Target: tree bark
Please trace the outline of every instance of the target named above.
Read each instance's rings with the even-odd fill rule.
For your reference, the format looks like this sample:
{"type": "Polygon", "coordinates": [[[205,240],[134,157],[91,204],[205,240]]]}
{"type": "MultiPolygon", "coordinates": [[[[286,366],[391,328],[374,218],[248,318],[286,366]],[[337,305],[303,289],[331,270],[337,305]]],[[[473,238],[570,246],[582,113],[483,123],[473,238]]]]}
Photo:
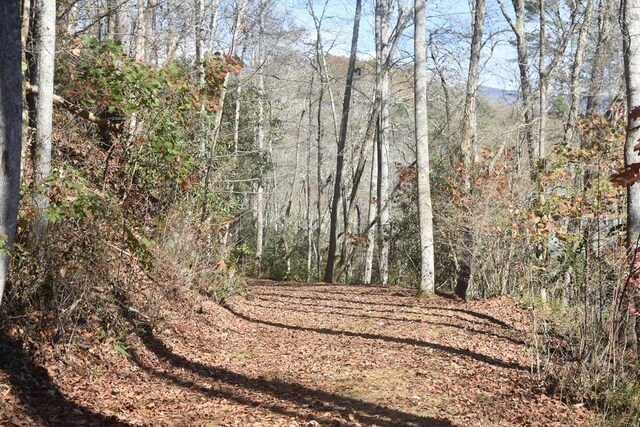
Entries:
{"type": "Polygon", "coordinates": [[[36,242],[44,236],[48,226],[45,211],[49,205],[49,193],[46,182],[51,172],[52,130],[54,75],[56,0],[37,0],[35,13],[36,21],[36,41],[35,45],[36,53],[38,91],[36,101],[35,121],[36,125],[35,138],[33,146],[34,170],[34,186],[36,190],[34,200],[36,211],[36,218],[34,222],[34,235],[36,242]]]}
{"type": "MultiPolygon", "coordinates": [[[[485,0],[476,0],[473,9],[473,26],[469,66],[462,126],[462,151],[464,167],[463,176],[463,181],[467,202],[470,203],[473,191],[473,172],[475,160],[477,153],[477,128],[476,105],[480,57],[486,8],[485,0]]],[[[460,262],[460,266],[458,270],[455,293],[460,298],[466,298],[467,291],[472,282],[473,274],[473,258],[475,238],[471,217],[467,223],[461,225],[463,229],[460,262]]],[[[471,206],[467,206],[467,210],[471,213],[471,206]]]]}
{"type": "MultiPolygon", "coordinates": [[[[628,112],[628,122],[625,146],[625,167],[640,164],[640,152],[635,148],[640,138],[640,0],[623,0],[621,9],[622,17],[623,51],[628,112]]],[[[627,185],[627,245],[631,271],[637,271],[638,265],[638,255],[640,251],[640,182],[635,182],[627,185]]],[[[638,338],[638,329],[639,323],[634,313],[630,313],[630,331],[633,345],[637,350],[638,338]]],[[[637,310],[639,305],[637,299],[638,290],[636,289],[630,297],[632,303],[637,310]]]]}
{"type": "Polygon", "coordinates": [[[420,294],[424,296],[434,295],[435,287],[433,224],[433,218],[430,185],[429,143],[428,138],[427,87],[428,83],[426,57],[426,39],[425,0],[416,0],[414,6],[415,21],[414,48],[415,61],[414,84],[416,149],[416,158],[418,177],[418,203],[420,235],[421,270],[420,287],[420,294]]]}
{"type": "MultiPolygon", "coordinates": [[[[379,203],[374,196],[376,194],[377,174],[377,168],[378,164],[377,159],[377,148],[372,151],[372,156],[370,180],[370,187],[368,209],[367,224],[370,224],[376,220],[379,203]]],[[[367,285],[372,283],[374,252],[375,246],[374,239],[375,235],[372,226],[366,231],[367,237],[367,246],[365,256],[365,267],[363,281],[367,285]]]]}
{"type": "MultiPolygon", "coordinates": [[[[219,93],[218,108],[214,120],[214,128],[208,153],[208,158],[206,161],[206,169],[204,181],[203,203],[201,217],[203,222],[207,216],[207,202],[209,191],[209,186],[213,165],[213,160],[217,146],[220,129],[222,122],[222,116],[226,94],[229,75],[228,73],[225,78],[219,93]]],[[[245,10],[248,0],[242,0],[237,6],[232,31],[231,40],[228,52],[228,56],[235,56],[236,50],[240,28],[243,24],[245,10]]],[[[206,156],[206,146],[201,146],[201,155],[206,156]]]]}
{"type": "Polygon", "coordinates": [[[204,17],[205,7],[204,0],[196,0],[195,5],[195,62],[198,81],[200,85],[204,85],[204,80],[205,78],[203,57],[204,53],[204,17]]]}
{"type": "MultiPolygon", "coordinates": [[[[53,104],[81,118],[95,124],[108,131],[117,134],[122,133],[123,129],[122,123],[117,123],[96,115],[90,111],[83,108],[55,94],[52,97],[53,104]]],[[[29,92],[35,95],[39,95],[39,87],[31,84],[27,83],[26,88],[29,92]]]]}
{"type": "Polygon", "coordinates": [[[591,23],[593,7],[593,0],[588,0],[586,4],[582,22],[577,41],[575,55],[572,63],[570,81],[570,102],[568,115],[564,126],[565,130],[563,140],[563,145],[567,145],[572,142],[579,104],[581,97],[580,75],[584,59],[584,55],[586,48],[586,40],[591,23]]]}
{"type": "Polygon", "coordinates": [[[501,11],[511,28],[516,38],[516,44],[517,56],[520,80],[520,94],[522,102],[522,114],[524,122],[524,142],[528,152],[530,172],[533,180],[537,180],[537,175],[536,173],[538,160],[536,156],[532,132],[533,132],[533,114],[531,106],[531,85],[529,80],[528,61],[527,43],[525,21],[525,0],[512,0],[515,13],[515,22],[506,10],[501,0],[498,0],[501,11]]]}
{"type": "Polygon", "coordinates": [[[127,56],[131,54],[132,26],[131,6],[128,0],[118,6],[115,13],[115,26],[114,41],[119,42],[121,45],[123,53],[127,56]]]}
{"type": "Polygon", "coordinates": [[[352,41],[344,93],[337,151],[336,165],[333,196],[331,208],[331,215],[329,235],[329,246],[324,281],[328,283],[333,283],[337,244],[338,211],[339,207],[344,161],[344,153],[346,145],[351,95],[356,62],[360,19],[362,4],[361,0],[356,0],[356,8],[353,27],[352,41]]]}
{"type": "Polygon", "coordinates": [[[10,258],[9,252],[13,246],[17,224],[17,218],[19,202],[22,126],[22,82],[21,59],[22,55],[20,17],[18,1],[2,1],[0,5],[0,66],[0,162],[3,166],[0,173],[0,237],[2,241],[2,251],[0,251],[0,305],[7,281],[10,258]]]}
{"type": "Polygon", "coordinates": [[[612,10],[615,8],[613,0],[600,0],[598,10],[598,16],[597,23],[598,31],[596,39],[596,45],[593,57],[591,63],[591,68],[589,80],[589,88],[587,97],[586,110],[586,114],[594,114],[598,108],[604,83],[604,75],[606,56],[613,23],[613,15],[612,10]]]}
{"type": "Polygon", "coordinates": [[[378,267],[381,284],[386,285],[388,281],[389,237],[390,215],[387,203],[389,196],[389,166],[390,130],[390,87],[388,59],[389,61],[390,23],[390,4],[388,0],[376,0],[376,79],[380,108],[378,131],[378,177],[377,196],[379,207],[377,211],[378,219],[377,235],[379,256],[378,267]]]}
{"type": "Polygon", "coordinates": [[[547,151],[546,147],[547,109],[547,98],[549,82],[549,77],[560,59],[563,57],[567,45],[572,35],[576,25],[577,19],[577,6],[572,12],[569,19],[570,23],[567,30],[561,34],[560,38],[556,40],[557,49],[547,64],[547,50],[546,48],[549,43],[546,30],[547,26],[546,16],[547,12],[547,5],[546,0],[540,0],[538,9],[539,19],[539,63],[538,70],[539,116],[538,139],[537,149],[535,155],[538,161],[536,166],[533,172],[534,176],[534,182],[539,183],[538,175],[545,169],[547,151]]]}
{"type": "MultiPolygon", "coordinates": [[[[256,202],[256,259],[260,262],[262,257],[263,249],[264,223],[264,212],[265,208],[264,197],[264,186],[261,178],[258,183],[256,202]]],[[[264,74],[258,70],[257,81],[258,100],[257,117],[256,142],[257,149],[261,154],[264,149],[264,100],[265,92],[264,74]]],[[[259,26],[257,64],[261,64],[263,60],[264,36],[263,20],[261,16],[259,26]]]]}

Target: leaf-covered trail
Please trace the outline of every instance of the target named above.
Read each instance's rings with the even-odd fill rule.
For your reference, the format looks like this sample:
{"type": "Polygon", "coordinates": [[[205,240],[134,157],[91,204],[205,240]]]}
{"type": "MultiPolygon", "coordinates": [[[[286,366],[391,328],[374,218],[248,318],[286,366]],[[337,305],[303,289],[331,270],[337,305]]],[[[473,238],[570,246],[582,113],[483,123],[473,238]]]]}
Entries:
{"type": "MultiPolygon", "coordinates": [[[[221,425],[264,426],[351,425],[356,426],[431,426],[586,425],[593,417],[585,408],[574,409],[543,393],[542,387],[529,372],[531,360],[527,344],[528,314],[503,298],[465,304],[440,297],[427,300],[415,299],[409,290],[394,288],[312,285],[254,280],[249,283],[250,296],[234,298],[225,310],[203,297],[176,293],[174,303],[162,309],[163,321],[153,331],[143,320],[137,319],[137,333],[128,337],[129,357],[117,353],[109,346],[70,356],[67,363],[46,367],[62,402],[55,409],[42,403],[40,412],[32,409],[39,404],[26,398],[14,397],[15,419],[28,415],[37,425],[67,425],[70,414],[88,425],[209,426],[221,425]]],[[[20,382],[14,377],[7,393],[13,396],[20,382]]]]}

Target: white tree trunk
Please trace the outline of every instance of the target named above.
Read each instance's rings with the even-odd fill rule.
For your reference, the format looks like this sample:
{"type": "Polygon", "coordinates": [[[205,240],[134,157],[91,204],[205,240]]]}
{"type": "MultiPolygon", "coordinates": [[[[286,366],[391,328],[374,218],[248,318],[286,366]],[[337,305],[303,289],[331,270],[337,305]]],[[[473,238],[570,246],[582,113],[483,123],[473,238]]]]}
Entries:
{"type": "MultiPolygon", "coordinates": [[[[259,180],[257,189],[256,208],[256,257],[259,261],[262,257],[263,247],[264,223],[264,186],[261,179],[259,180]]],[[[264,102],[263,98],[264,94],[264,78],[262,74],[258,74],[258,116],[256,142],[257,150],[261,153],[264,149],[264,102]]]]}
{"type": "Polygon", "coordinates": [[[430,178],[427,101],[427,84],[426,43],[425,0],[415,0],[414,9],[414,52],[415,57],[414,88],[416,144],[418,181],[418,202],[420,233],[421,265],[420,293],[425,296],[434,294],[435,289],[434,256],[433,225],[433,218],[430,185],[430,178]]]}
{"type": "MultiPolygon", "coordinates": [[[[327,260],[327,265],[324,280],[326,282],[333,283],[337,243],[338,213],[339,204],[342,188],[342,181],[349,116],[353,79],[355,71],[361,9],[361,0],[356,0],[356,9],[354,21],[351,48],[344,93],[338,142],[333,197],[331,207],[331,216],[329,236],[330,239],[327,260]]],[[[344,225],[345,233],[348,228],[348,219],[344,225]]],[[[344,215],[347,216],[347,209],[345,204],[343,211],[344,215]]],[[[348,239],[347,235],[344,240],[348,239]]]]}
{"type": "Polygon", "coordinates": [[[150,35],[150,29],[148,15],[154,12],[148,8],[148,0],[138,0],[137,5],[138,10],[136,20],[135,54],[135,60],[141,62],[146,62],[147,58],[146,51],[147,39],[150,35]]]}
{"type": "Polygon", "coordinates": [[[204,19],[205,7],[204,0],[196,0],[195,9],[195,62],[198,78],[199,85],[204,85],[205,76],[203,59],[204,53],[204,19]]]}
{"type": "Polygon", "coordinates": [[[588,0],[586,4],[582,24],[580,29],[576,46],[576,50],[571,69],[570,84],[570,102],[568,115],[565,124],[565,131],[563,141],[563,145],[571,144],[573,138],[575,125],[578,115],[578,110],[579,104],[582,98],[580,79],[586,46],[588,31],[591,25],[593,6],[593,0],[588,0]]]}
{"type": "Polygon", "coordinates": [[[3,250],[0,254],[0,304],[7,279],[10,257],[7,252],[13,245],[17,224],[17,217],[19,201],[22,125],[22,83],[21,58],[22,54],[21,41],[20,15],[17,1],[2,1],[0,5],[0,65],[0,162],[3,166],[0,173],[0,236],[3,250]]]}
{"type": "MultiPolygon", "coordinates": [[[[625,74],[627,90],[627,102],[629,114],[627,134],[625,148],[625,165],[628,166],[640,163],[640,153],[634,148],[640,138],[640,0],[625,0],[623,6],[623,24],[625,74]]],[[[627,239],[629,247],[634,251],[638,250],[636,243],[640,235],[640,183],[636,182],[628,186],[627,197],[627,239]]]]}
{"type": "MultiPolygon", "coordinates": [[[[265,134],[265,114],[264,109],[265,87],[265,81],[263,72],[259,69],[257,76],[258,106],[256,137],[256,144],[258,152],[262,154],[265,148],[264,140],[265,134]]],[[[256,257],[259,262],[262,258],[263,250],[264,224],[265,203],[264,196],[264,185],[261,178],[258,182],[256,205],[256,257]]],[[[264,36],[264,17],[266,4],[261,2],[258,33],[257,54],[254,59],[256,66],[259,68],[265,59],[264,36]]]]}
{"type": "MultiPolygon", "coordinates": [[[[628,122],[625,146],[625,167],[640,164],[640,152],[635,148],[640,138],[640,0],[623,0],[621,9],[622,13],[623,53],[626,85],[628,114],[628,122]]],[[[627,243],[631,271],[638,268],[640,251],[640,182],[635,182],[627,185],[627,243]]],[[[637,351],[638,347],[639,323],[635,315],[631,312],[627,328],[632,348],[637,351]]],[[[632,292],[630,300],[636,310],[640,308],[637,291],[632,292]]]]}
{"type": "Polygon", "coordinates": [[[48,189],[39,187],[46,186],[46,181],[51,172],[52,130],[53,98],[54,80],[56,4],[55,0],[37,0],[35,14],[36,24],[36,44],[37,82],[39,89],[36,99],[36,128],[34,146],[34,184],[38,190],[34,199],[37,211],[34,230],[36,241],[46,234],[47,224],[45,212],[49,205],[48,189]]]}
{"type": "Polygon", "coordinates": [[[378,78],[378,92],[381,105],[380,112],[378,134],[378,200],[380,208],[378,212],[378,233],[379,267],[380,281],[385,286],[388,282],[389,232],[390,218],[388,205],[389,193],[389,150],[391,133],[390,122],[390,101],[389,78],[389,69],[386,64],[389,53],[390,27],[390,5],[388,0],[376,0],[376,70],[378,78]]]}
{"type": "Polygon", "coordinates": [[[126,55],[131,55],[132,26],[131,5],[127,0],[124,3],[120,4],[116,11],[116,20],[114,40],[121,43],[123,53],[126,55]]]}
{"type": "MultiPolygon", "coordinates": [[[[374,197],[376,193],[377,173],[377,150],[373,150],[371,166],[370,185],[367,224],[371,224],[376,219],[377,215],[378,204],[374,197]]],[[[374,228],[372,226],[367,233],[367,238],[368,240],[365,257],[365,267],[363,280],[365,284],[371,284],[372,280],[373,265],[375,241],[374,242],[375,236],[374,228]]]]}
{"type": "MultiPolygon", "coordinates": [[[[485,0],[475,0],[473,10],[473,16],[471,48],[462,127],[462,149],[464,168],[463,172],[464,188],[470,201],[473,191],[473,173],[478,149],[476,104],[479,73],[480,56],[482,47],[484,23],[486,8],[485,0]]],[[[473,227],[473,218],[469,217],[466,224],[461,224],[462,232],[460,262],[455,289],[455,294],[462,298],[466,298],[466,294],[473,281],[473,264],[475,240],[475,231],[473,227]]],[[[471,206],[467,206],[469,212],[471,212],[471,206]]]]}

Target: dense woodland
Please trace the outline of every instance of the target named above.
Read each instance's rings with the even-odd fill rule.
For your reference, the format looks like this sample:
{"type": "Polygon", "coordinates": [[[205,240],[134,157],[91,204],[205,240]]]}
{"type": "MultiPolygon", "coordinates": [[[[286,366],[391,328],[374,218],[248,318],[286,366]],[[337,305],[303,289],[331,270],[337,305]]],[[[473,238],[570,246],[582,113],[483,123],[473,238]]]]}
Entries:
{"type": "MultiPolygon", "coordinates": [[[[0,232],[5,242],[0,272],[0,324],[3,340],[19,347],[34,360],[65,360],[68,354],[102,345],[131,358],[127,337],[140,332],[140,324],[131,327],[131,315],[151,331],[167,322],[162,311],[187,293],[224,305],[254,295],[245,277],[295,282],[411,289],[418,298],[453,298],[462,307],[496,299],[527,313],[526,338],[530,374],[569,405],[587,406],[606,425],[637,425],[640,421],[639,337],[640,285],[640,0],[471,0],[467,2],[404,0],[9,0],[0,3],[0,139],[3,169],[0,178],[0,232]]],[[[365,418],[352,425],[375,425],[365,418]]]]}

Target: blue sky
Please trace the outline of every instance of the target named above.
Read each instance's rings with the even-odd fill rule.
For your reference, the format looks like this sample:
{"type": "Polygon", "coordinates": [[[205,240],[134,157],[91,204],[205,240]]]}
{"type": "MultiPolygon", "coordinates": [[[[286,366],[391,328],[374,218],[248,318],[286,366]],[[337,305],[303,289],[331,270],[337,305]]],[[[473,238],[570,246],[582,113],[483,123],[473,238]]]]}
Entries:
{"type": "MultiPolygon", "coordinates": [[[[427,0],[428,30],[447,40],[447,42],[435,46],[442,55],[445,62],[452,70],[454,75],[465,76],[468,59],[468,48],[471,17],[470,6],[468,0],[427,0]]],[[[512,36],[510,31],[499,33],[507,27],[496,2],[489,0],[487,7],[487,18],[485,26],[485,38],[491,33],[496,33],[492,38],[495,44],[493,49],[486,48],[483,53],[485,62],[480,84],[503,89],[514,89],[517,85],[517,72],[514,48],[507,42],[512,36]]],[[[323,23],[323,36],[325,47],[333,54],[348,55],[352,30],[353,16],[355,9],[355,0],[328,0],[323,23]]],[[[359,42],[359,56],[363,58],[371,57],[374,52],[374,29],[373,0],[364,0],[359,42]]],[[[308,11],[307,0],[286,0],[288,10],[294,21],[304,28],[314,29],[313,21],[308,11]]],[[[408,28],[399,49],[409,54],[412,52],[412,29],[408,28]]],[[[313,0],[316,14],[321,14],[326,0],[313,0]]]]}

